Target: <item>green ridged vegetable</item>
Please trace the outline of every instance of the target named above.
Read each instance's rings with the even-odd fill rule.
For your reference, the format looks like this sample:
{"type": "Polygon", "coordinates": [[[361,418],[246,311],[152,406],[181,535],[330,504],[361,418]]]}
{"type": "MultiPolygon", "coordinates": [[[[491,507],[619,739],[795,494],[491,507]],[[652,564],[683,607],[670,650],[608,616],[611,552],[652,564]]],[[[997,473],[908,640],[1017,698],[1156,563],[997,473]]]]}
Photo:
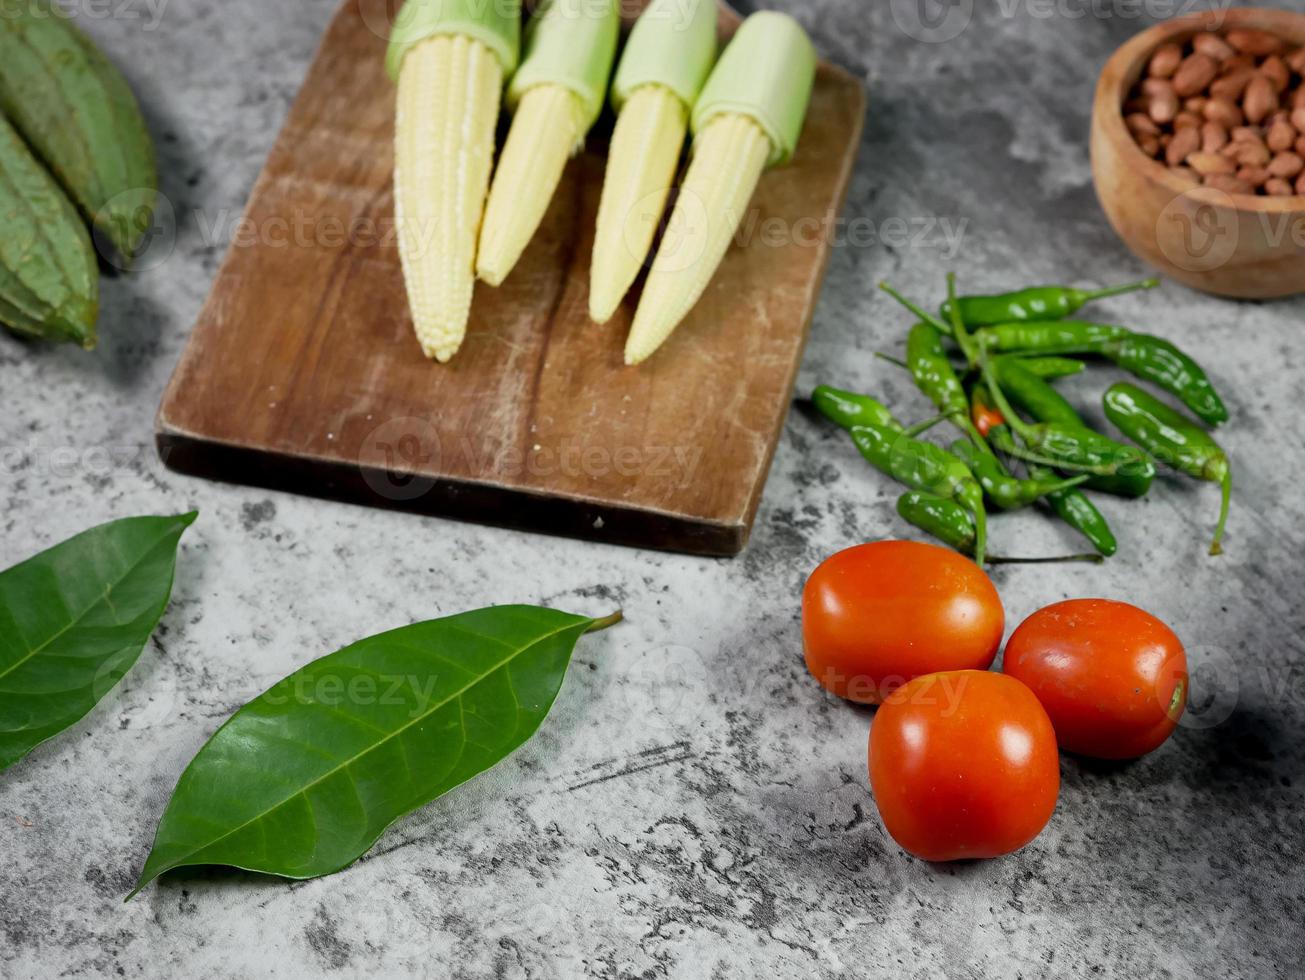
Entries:
{"type": "Polygon", "coordinates": [[[119,71],[67,17],[47,0],[27,0],[0,16],[0,107],[97,231],[108,239],[124,264],[129,264],[151,225],[158,185],[153,146],[133,93],[119,71]]]}
{"type": "Polygon", "coordinates": [[[67,196],[36,159],[11,125],[0,115],[0,271],[0,321],[17,332],[49,340],[76,343],[88,349],[95,347],[95,324],[98,308],[97,260],[89,236],[67,196]]]}

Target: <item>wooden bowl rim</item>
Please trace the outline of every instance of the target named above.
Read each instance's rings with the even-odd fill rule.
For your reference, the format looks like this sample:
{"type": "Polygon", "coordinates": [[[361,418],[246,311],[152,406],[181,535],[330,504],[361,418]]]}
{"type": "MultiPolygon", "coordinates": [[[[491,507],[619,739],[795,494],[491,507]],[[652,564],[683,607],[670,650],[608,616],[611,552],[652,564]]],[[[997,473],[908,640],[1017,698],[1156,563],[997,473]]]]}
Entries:
{"type": "Polygon", "coordinates": [[[1196,12],[1158,23],[1136,34],[1117,49],[1102,70],[1096,101],[1108,111],[1102,121],[1113,141],[1125,141],[1129,147],[1127,153],[1135,155],[1139,172],[1162,184],[1176,195],[1184,195],[1218,206],[1226,199],[1231,200],[1236,211],[1276,214],[1289,214],[1305,209],[1305,195],[1296,194],[1289,197],[1273,197],[1230,193],[1199,185],[1195,187],[1172,174],[1166,165],[1144,153],[1124,122],[1123,108],[1125,79],[1161,45],[1179,36],[1211,30],[1225,31],[1238,25],[1267,20],[1295,21],[1305,37],[1305,13],[1271,8],[1239,7],[1196,12]]]}

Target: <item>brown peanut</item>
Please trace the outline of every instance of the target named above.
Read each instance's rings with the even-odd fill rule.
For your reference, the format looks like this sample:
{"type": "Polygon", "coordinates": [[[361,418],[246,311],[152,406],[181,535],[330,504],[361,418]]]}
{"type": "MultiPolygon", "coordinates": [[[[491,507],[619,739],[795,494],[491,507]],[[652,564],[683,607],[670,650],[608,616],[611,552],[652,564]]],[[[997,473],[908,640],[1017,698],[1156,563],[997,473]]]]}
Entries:
{"type": "Polygon", "coordinates": [[[1250,82],[1255,77],[1255,72],[1249,68],[1225,76],[1218,79],[1211,84],[1209,90],[1211,98],[1226,100],[1232,102],[1241,98],[1250,82]]]}
{"type": "Polygon", "coordinates": [[[1229,143],[1229,135],[1226,129],[1216,122],[1206,122],[1201,129],[1201,151],[1209,153],[1215,153],[1229,143]]]}
{"type": "Polygon", "coordinates": [[[1281,57],[1275,55],[1267,58],[1259,67],[1259,72],[1269,80],[1279,95],[1286,91],[1290,83],[1291,71],[1281,57]]]}
{"type": "Polygon", "coordinates": [[[1205,108],[1204,115],[1207,120],[1218,123],[1226,128],[1230,129],[1241,126],[1245,122],[1243,112],[1233,102],[1218,98],[1210,99],[1205,108]]]}
{"type": "Polygon", "coordinates": [[[1292,44],[1267,31],[1241,28],[1227,31],[1201,30],[1189,39],[1170,42],[1156,48],[1147,61],[1144,74],[1123,102],[1124,124],[1141,150],[1164,164],[1184,183],[1199,183],[1237,194],[1284,196],[1305,193],[1305,45],[1292,44]]]}
{"type": "Polygon", "coordinates": [[[1270,81],[1262,75],[1257,75],[1251,79],[1246,89],[1243,108],[1246,118],[1253,123],[1260,123],[1279,108],[1279,98],[1270,81]]]}
{"type": "Polygon", "coordinates": [[[1196,152],[1189,155],[1186,159],[1187,164],[1204,177],[1214,174],[1224,174],[1231,175],[1236,172],[1237,166],[1229,159],[1218,154],[1196,152]]]}
{"type": "Polygon", "coordinates": [[[1257,57],[1261,57],[1279,53],[1284,46],[1282,40],[1276,36],[1265,31],[1244,28],[1229,31],[1225,36],[1226,42],[1239,52],[1257,57]]]}
{"type": "Polygon", "coordinates": [[[1150,99],[1148,114],[1153,121],[1159,124],[1171,122],[1179,112],[1179,100],[1173,86],[1167,79],[1150,78],[1145,81],[1142,86],[1143,91],[1150,99]]]}
{"type": "MultiPolygon", "coordinates": [[[[1192,41],[1194,50],[1221,62],[1236,55],[1235,49],[1226,41],[1215,33],[1205,32],[1195,36],[1192,41]]],[[[1181,48],[1179,52],[1181,58],[1181,48]]]]}
{"type": "Polygon", "coordinates": [[[1216,77],[1218,73],[1218,64],[1206,54],[1194,53],[1183,60],[1172,80],[1174,91],[1181,97],[1193,96],[1206,89],[1216,77]]]}
{"type": "Polygon", "coordinates": [[[1183,58],[1183,52],[1181,46],[1175,43],[1169,43],[1158,48],[1149,63],[1148,72],[1151,77],[1166,79],[1173,77],[1183,58]]]}
{"type": "Polygon", "coordinates": [[[1267,168],[1270,176],[1285,178],[1293,178],[1305,171],[1305,159],[1292,152],[1285,152],[1277,155],[1270,161],[1267,168]]]}
{"type": "Polygon", "coordinates": [[[1267,166],[1272,156],[1266,145],[1260,141],[1248,142],[1237,144],[1237,151],[1233,156],[1237,163],[1244,166],[1262,167],[1267,166]]]}
{"type": "Polygon", "coordinates": [[[1221,74],[1226,75],[1249,69],[1253,70],[1257,64],[1256,59],[1252,56],[1244,54],[1238,54],[1224,61],[1221,66],[1221,74]]]}
{"type": "Polygon", "coordinates": [[[1202,134],[1195,128],[1185,128],[1177,132],[1165,150],[1165,162],[1172,167],[1182,164],[1189,156],[1202,148],[1202,134]]]}
{"type": "Polygon", "coordinates": [[[1125,124],[1134,135],[1143,134],[1159,135],[1161,128],[1153,121],[1149,115],[1141,113],[1131,113],[1125,117],[1125,124]]]}
{"type": "Polygon", "coordinates": [[[1265,138],[1266,145],[1274,153],[1284,152],[1292,148],[1298,136],[1297,131],[1290,123],[1284,120],[1278,120],[1272,124],[1265,138]]]}

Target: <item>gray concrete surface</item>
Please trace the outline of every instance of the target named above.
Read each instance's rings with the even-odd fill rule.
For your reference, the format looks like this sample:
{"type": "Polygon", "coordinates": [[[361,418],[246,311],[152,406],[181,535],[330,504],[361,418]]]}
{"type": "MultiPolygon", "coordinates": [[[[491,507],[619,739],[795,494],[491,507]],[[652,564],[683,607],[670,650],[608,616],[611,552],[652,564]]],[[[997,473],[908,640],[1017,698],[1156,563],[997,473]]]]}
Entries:
{"type": "MultiPolygon", "coordinates": [[[[0,335],[0,565],[6,566],[85,527],[114,517],[199,507],[203,517],[186,537],[173,606],[134,672],[87,720],[0,777],[0,973],[3,977],[333,975],[720,977],[949,976],[1283,977],[1300,974],[1305,904],[1302,723],[1305,719],[1300,600],[1305,443],[1300,432],[1305,301],[1258,304],[1218,301],[1167,283],[1160,293],[1116,301],[1100,313],[1175,337],[1210,367],[1235,416],[1223,437],[1237,462],[1238,498],[1224,559],[1203,555],[1217,503],[1214,489],[1167,479],[1141,504],[1105,503],[1122,536],[1122,555],[1103,567],[1016,568],[997,572],[1011,626],[1042,604],[1073,595],[1129,598],[1170,621],[1188,644],[1195,672],[1193,708],[1182,730],[1155,755],[1127,767],[1064,761],[1062,801],[1047,831],[1019,855],[985,863],[931,868],[904,855],[882,831],[864,775],[869,712],[823,697],[801,664],[798,595],[805,575],[821,558],[853,542],[899,533],[892,486],[860,464],[841,438],[800,411],[788,420],[750,549],[735,561],[701,560],[543,538],[200,482],[164,471],[151,450],[151,417],[247,196],[336,0],[77,3],[87,27],[127,70],[157,135],[165,191],[180,217],[175,253],[156,267],[105,283],[102,348],[95,354],[35,348],[0,335]],[[384,627],[500,601],[540,602],[597,614],[621,603],[629,623],[584,643],[554,714],[536,740],[499,769],[400,822],[362,862],[336,877],[299,884],[219,872],[173,876],[123,906],[170,790],[188,759],[233,709],[303,662],[384,627]]],[[[1184,0],[953,3],[970,20],[957,38],[939,44],[909,36],[914,0],[783,0],[811,29],[822,51],[865,77],[873,103],[846,214],[873,233],[836,251],[800,380],[874,389],[920,416],[926,406],[872,351],[897,344],[907,321],[871,287],[886,275],[907,291],[932,295],[949,267],[974,289],[1042,281],[1115,282],[1142,271],[1105,224],[1092,192],[1085,133],[1095,74],[1112,48],[1154,18],[1188,8],[1184,0]]],[[[1049,521],[1025,514],[999,523],[1000,549],[1048,553],[1078,544],[1049,521]]],[[[1077,389],[1084,402],[1109,374],[1077,389]]]]}

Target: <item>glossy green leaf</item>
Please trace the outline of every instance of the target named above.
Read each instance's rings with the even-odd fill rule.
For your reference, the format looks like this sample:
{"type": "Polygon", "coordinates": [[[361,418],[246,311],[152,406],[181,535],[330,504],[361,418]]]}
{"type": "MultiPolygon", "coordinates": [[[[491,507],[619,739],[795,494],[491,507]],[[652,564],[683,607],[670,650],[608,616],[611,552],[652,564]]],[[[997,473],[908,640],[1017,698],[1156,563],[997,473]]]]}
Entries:
{"type": "Polygon", "coordinates": [[[0,770],[7,768],[37,746],[83,718],[135,663],[166,608],[171,593],[178,540],[197,515],[193,513],[178,516],[130,518],[95,527],[0,573],[0,770]]]}
{"type": "Polygon", "coordinates": [[[499,606],[412,625],[359,641],[304,667],[237,711],[200,751],[182,775],[159,826],[153,848],[132,896],[166,870],[195,865],[224,865],[296,879],[313,878],[343,869],[368,850],[390,824],[499,762],[533,736],[557,697],[577,639],[585,632],[610,626],[620,615],[598,620],[531,606],[499,606]]]}

